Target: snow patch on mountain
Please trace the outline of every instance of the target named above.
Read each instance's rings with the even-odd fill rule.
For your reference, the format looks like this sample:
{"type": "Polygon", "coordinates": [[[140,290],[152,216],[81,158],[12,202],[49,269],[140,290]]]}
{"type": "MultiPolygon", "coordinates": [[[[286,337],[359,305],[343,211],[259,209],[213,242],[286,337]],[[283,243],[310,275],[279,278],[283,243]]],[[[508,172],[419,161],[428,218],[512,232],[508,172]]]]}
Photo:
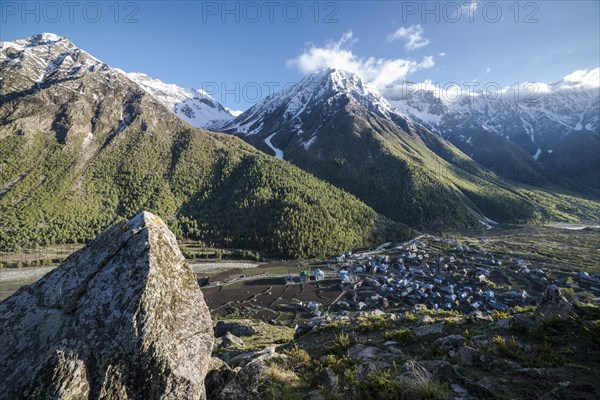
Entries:
{"type": "Polygon", "coordinates": [[[230,113],[233,117],[236,117],[242,114],[245,111],[239,110],[234,110],[228,107],[225,107],[225,110],[230,113]]]}
{"type": "Polygon", "coordinates": [[[271,141],[272,139],[278,132],[274,132],[265,139],[265,142],[268,147],[272,149],[275,153],[275,157],[279,159],[284,159],[284,154],[282,150],[277,148],[273,145],[271,141]]]}
{"type": "Polygon", "coordinates": [[[210,129],[227,122],[235,118],[232,114],[206,92],[200,89],[185,89],[173,84],[168,84],[142,73],[131,72],[126,75],[139,85],[148,93],[154,97],[181,118],[195,127],[205,129],[210,129]]]}

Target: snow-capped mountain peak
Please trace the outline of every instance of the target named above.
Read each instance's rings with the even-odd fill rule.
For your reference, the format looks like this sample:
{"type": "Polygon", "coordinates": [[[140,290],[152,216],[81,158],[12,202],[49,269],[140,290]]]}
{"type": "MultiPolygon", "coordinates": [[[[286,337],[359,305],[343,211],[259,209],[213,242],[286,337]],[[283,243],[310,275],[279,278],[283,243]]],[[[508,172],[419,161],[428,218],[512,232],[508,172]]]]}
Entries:
{"type": "Polygon", "coordinates": [[[389,103],[376,89],[365,82],[356,74],[344,70],[336,69],[328,69],[328,76],[331,81],[333,89],[346,94],[350,96],[371,111],[377,111],[384,115],[389,116],[388,114],[392,112],[392,108],[389,103]]]}
{"type": "Polygon", "coordinates": [[[83,75],[90,71],[108,69],[107,65],[79,48],[66,38],[50,33],[44,33],[10,42],[0,42],[0,63],[6,70],[10,72],[9,76],[4,77],[1,92],[6,92],[24,89],[36,84],[40,84],[49,79],[72,79],[83,75]]]}
{"type": "Polygon", "coordinates": [[[185,89],[173,84],[168,84],[142,73],[131,72],[126,75],[139,85],[148,93],[157,99],[173,112],[193,126],[205,129],[209,129],[216,125],[221,125],[233,119],[234,115],[232,114],[206,92],[200,89],[185,89]]]}
{"type": "Polygon", "coordinates": [[[102,71],[106,73],[105,78],[115,75],[123,77],[118,79],[131,80],[177,115],[195,127],[209,129],[215,124],[222,124],[234,118],[225,108],[203,90],[181,88],[173,84],[167,84],[141,73],[127,73],[116,68],[112,68],[79,48],[68,39],[52,33],[44,33],[10,42],[0,42],[0,64],[6,73],[0,82],[0,94],[20,91],[44,84],[81,78],[89,72],[102,71]]]}
{"type": "Polygon", "coordinates": [[[289,153],[299,149],[309,150],[327,136],[335,132],[337,124],[347,120],[349,116],[359,116],[366,120],[378,119],[388,121],[392,127],[400,118],[394,111],[386,99],[357,75],[344,70],[329,68],[312,73],[293,85],[264,99],[230,122],[222,126],[219,130],[240,135],[266,151],[271,152],[278,158],[286,158],[289,153]]]}
{"type": "Polygon", "coordinates": [[[221,127],[222,130],[233,131],[242,134],[250,135],[256,132],[261,121],[276,113],[280,113],[286,122],[296,127],[300,134],[303,114],[313,111],[318,108],[335,109],[335,105],[340,103],[343,98],[351,102],[355,102],[370,111],[378,114],[382,117],[390,119],[394,111],[386,99],[373,88],[363,81],[358,75],[340,69],[328,68],[313,73],[283,91],[273,94],[258,103],[229,123],[221,127]]]}

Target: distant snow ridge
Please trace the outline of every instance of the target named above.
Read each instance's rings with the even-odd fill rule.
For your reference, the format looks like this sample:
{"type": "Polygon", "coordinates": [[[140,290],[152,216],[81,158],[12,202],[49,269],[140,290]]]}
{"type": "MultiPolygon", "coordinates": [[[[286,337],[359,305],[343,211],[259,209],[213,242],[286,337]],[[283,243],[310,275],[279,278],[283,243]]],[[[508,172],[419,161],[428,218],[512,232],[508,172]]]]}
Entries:
{"type": "Polygon", "coordinates": [[[439,91],[430,87],[420,88],[416,83],[416,90],[407,90],[400,95],[391,98],[390,102],[397,112],[434,131],[445,135],[459,132],[474,126],[481,127],[487,131],[502,134],[509,138],[527,135],[532,143],[536,143],[536,138],[549,132],[561,132],[565,134],[583,130],[595,132],[600,131],[600,92],[598,75],[600,68],[587,72],[578,82],[570,75],[554,83],[528,83],[505,89],[500,93],[484,95],[480,92],[469,94],[465,92],[451,100],[440,95],[439,91]],[[598,83],[593,85],[594,78],[598,83]]]}
{"type": "Polygon", "coordinates": [[[223,124],[233,119],[234,115],[226,109],[206,92],[200,89],[185,89],[173,84],[168,84],[142,73],[134,73],[127,73],[128,77],[139,85],[148,93],[157,99],[177,115],[195,127],[203,129],[211,129],[223,124]]]}
{"type": "MultiPolygon", "coordinates": [[[[347,97],[351,101],[357,102],[370,111],[374,112],[386,119],[390,119],[395,112],[384,97],[355,74],[339,69],[328,68],[313,73],[297,83],[280,92],[271,95],[253,106],[234,120],[222,126],[223,130],[232,131],[244,135],[251,135],[257,133],[259,124],[267,119],[275,113],[283,113],[284,122],[294,127],[297,133],[302,134],[303,115],[312,111],[317,107],[330,106],[343,96],[347,97]]],[[[308,141],[306,146],[310,147],[308,141]]]]}

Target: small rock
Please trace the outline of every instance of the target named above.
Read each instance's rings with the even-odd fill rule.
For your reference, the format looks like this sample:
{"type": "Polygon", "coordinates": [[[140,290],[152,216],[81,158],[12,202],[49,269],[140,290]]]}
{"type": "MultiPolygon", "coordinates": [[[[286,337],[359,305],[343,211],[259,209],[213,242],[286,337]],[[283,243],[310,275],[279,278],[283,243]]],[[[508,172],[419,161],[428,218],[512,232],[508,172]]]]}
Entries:
{"type": "Polygon", "coordinates": [[[224,335],[229,332],[236,336],[249,336],[253,335],[257,333],[256,329],[252,325],[245,323],[241,322],[225,321],[221,320],[216,323],[214,327],[214,333],[216,337],[220,337],[224,335]]]}
{"type": "Polygon", "coordinates": [[[452,384],[451,387],[452,391],[458,395],[463,396],[467,395],[468,393],[468,391],[463,387],[457,384],[452,384]]]}
{"type": "Polygon", "coordinates": [[[316,377],[313,382],[316,387],[321,386],[331,391],[333,391],[337,388],[338,384],[338,378],[337,376],[330,367],[324,367],[321,371],[316,377]]]}
{"type": "Polygon", "coordinates": [[[508,318],[501,318],[496,322],[496,326],[501,329],[509,329],[510,325],[510,319],[508,318]]]}
{"type": "Polygon", "coordinates": [[[461,325],[465,323],[466,323],[466,321],[465,317],[461,316],[451,316],[444,319],[444,323],[448,325],[461,325]]]}
{"type": "Polygon", "coordinates": [[[485,314],[480,311],[477,310],[470,313],[469,315],[474,321],[479,322],[493,322],[493,318],[489,315],[485,314]]]}
{"type": "Polygon", "coordinates": [[[364,381],[367,379],[368,375],[376,371],[378,367],[374,364],[370,362],[363,362],[358,368],[358,377],[359,381],[364,381]]]}
{"type": "Polygon", "coordinates": [[[512,329],[513,327],[519,326],[526,327],[530,327],[534,325],[534,321],[533,317],[525,314],[516,314],[512,319],[510,323],[512,329]]]}
{"type": "Polygon", "coordinates": [[[208,399],[230,400],[249,399],[256,399],[265,398],[267,386],[268,367],[264,364],[264,359],[256,358],[246,364],[245,366],[236,368],[233,372],[235,374],[228,380],[224,386],[215,388],[212,393],[208,393],[208,399]]]}
{"type": "Polygon", "coordinates": [[[505,370],[508,368],[515,370],[524,368],[523,367],[523,366],[513,361],[503,358],[499,359],[495,359],[485,360],[486,356],[482,356],[482,358],[485,362],[489,363],[492,368],[504,369],[505,370]]]}
{"type": "Polygon", "coordinates": [[[456,356],[457,363],[461,366],[471,366],[479,362],[480,355],[479,351],[471,347],[467,346],[463,346],[457,351],[456,356]]]}
{"type": "Polygon", "coordinates": [[[377,359],[382,351],[375,347],[367,346],[360,344],[356,344],[349,349],[348,354],[350,358],[363,361],[377,359]]]}
{"type": "Polygon", "coordinates": [[[437,360],[435,361],[423,361],[419,363],[422,366],[437,379],[442,382],[447,382],[451,384],[458,384],[471,394],[466,398],[486,399],[497,398],[491,391],[477,383],[475,383],[459,374],[456,369],[456,367],[445,361],[437,360]]]}
{"type": "Polygon", "coordinates": [[[526,376],[530,378],[537,379],[543,378],[547,376],[548,374],[547,370],[546,369],[538,368],[523,368],[516,371],[517,372],[526,376]]]}
{"type": "Polygon", "coordinates": [[[245,345],[244,344],[243,340],[229,332],[227,332],[222,338],[220,344],[219,342],[219,347],[228,347],[234,345],[239,347],[243,347],[245,345]]]}
{"type": "Polygon", "coordinates": [[[534,319],[538,323],[555,319],[564,319],[571,315],[574,312],[572,304],[564,297],[556,285],[551,285],[547,287],[543,296],[533,315],[534,319]]]}
{"type": "Polygon", "coordinates": [[[433,324],[435,321],[428,315],[424,315],[419,319],[418,324],[421,325],[433,324]]]}
{"type": "Polygon", "coordinates": [[[416,326],[413,330],[415,335],[418,336],[424,336],[434,334],[441,334],[443,331],[444,324],[442,323],[436,323],[436,324],[417,327],[416,326]]]}
{"type": "Polygon", "coordinates": [[[461,335],[454,334],[439,339],[434,343],[438,344],[445,352],[451,351],[450,350],[458,348],[464,345],[467,339],[461,335]]]}
{"type": "Polygon", "coordinates": [[[489,344],[489,339],[487,335],[476,335],[471,339],[471,343],[476,346],[479,347],[485,346],[485,345],[489,344]]]}
{"type": "Polygon", "coordinates": [[[211,394],[220,391],[225,385],[235,374],[227,364],[219,358],[213,357],[210,364],[209,368],[208,373],[205,379],[205,384],[206,392],[211,399],[211,394]]]}
{"type": "Polygon", "coordinates": [[[243,366],[256,359],[260,359],[262,360],[270,358],[276,355],[275,346],[271,346],[261,350],[242,353],[224,361],[228,363],[231,366],[243,366]]]}

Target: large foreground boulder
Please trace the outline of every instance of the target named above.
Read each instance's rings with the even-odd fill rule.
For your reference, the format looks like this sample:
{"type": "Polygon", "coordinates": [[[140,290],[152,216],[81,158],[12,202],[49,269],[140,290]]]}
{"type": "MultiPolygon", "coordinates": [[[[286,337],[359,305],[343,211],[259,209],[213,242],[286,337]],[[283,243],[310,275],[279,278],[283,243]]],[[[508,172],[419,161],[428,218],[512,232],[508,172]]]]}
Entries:
{"type": "Polygon", "coordinates": [[[205,399],[204,379],[210,364],[213,339],[212,321],[195,276],[179,250],[174,236],[160,218],[144,211],[129,221],[116,224],[107,230],[86,247],[70,256],[62,265],[31,285],[22,288],[0,304],[0,399],[205,399]]]}

